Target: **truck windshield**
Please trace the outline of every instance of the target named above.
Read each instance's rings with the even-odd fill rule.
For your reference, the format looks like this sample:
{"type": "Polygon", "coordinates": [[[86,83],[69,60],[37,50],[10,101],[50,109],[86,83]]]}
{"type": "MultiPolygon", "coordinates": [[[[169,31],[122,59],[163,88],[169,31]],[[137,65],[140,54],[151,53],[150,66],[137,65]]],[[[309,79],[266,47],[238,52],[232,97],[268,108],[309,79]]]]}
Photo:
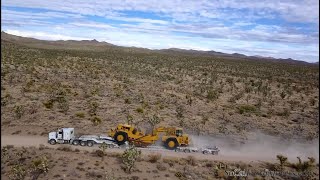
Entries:
{"type": "Polygon", "coordinates": [[[182,136],[182,130],[176,130],[176,135],[177,137],[182,136]]]}
{"type": "Polygon", "coordinates": [[[137,129],[135,127],[134,130],[133,129],[132,133],[135,134],[137,133],[137,129]]]}

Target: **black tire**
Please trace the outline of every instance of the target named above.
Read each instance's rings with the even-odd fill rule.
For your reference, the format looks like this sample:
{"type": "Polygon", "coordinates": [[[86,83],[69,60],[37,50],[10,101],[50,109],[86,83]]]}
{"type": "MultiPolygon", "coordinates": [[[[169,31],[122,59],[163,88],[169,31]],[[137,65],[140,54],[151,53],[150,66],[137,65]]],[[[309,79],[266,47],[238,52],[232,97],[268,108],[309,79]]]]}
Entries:
{"type": "Polygon", "coordinates": [[[173,150],[177,148],[178,144],[177,140],[174,138],[168,138],[165,142],[165,147],[170,150],[173,150]],[[169,145],[170,141],[171,142],[175,143],[174,144],[171,148],[169,145]]]}
{"type": "Polygon", "coordinates": [[[94,144],[94,142],[92,141],[88,141],[87,144],[87,146],[92,147],[94,144]]]}
{"type": "Polygon", "coordinates": [[[79,141],[77,140],[75,140],[71,143],[76,146],[79,145],[79,141]]]}
{"type": "Polygon", "coordinates": [[[82,146],[86,146],[87,145],[86,141],[80,141],[80,145],[82,146]]]}
{"type": "Polygon", "coordinates": [[[188,149],[185,149],[184,151],[185,153],[189,153],[192,152],[188,149]]]}
{"type": "Polygon", "coordinates": [[[54,145],[56,144],[56,140],[52,139],[49,141],[49,144],[54,145]]]}
{"type": "Polygon", "coordinates": [[[117,132],[114,136],[115,141],[118,145],[122,145],[125,144],[125,143],[128,139],[127,133],[123,132],[117,132]],[[120,136],[124,137],[121,139],[120,136]],[[120,138],[119,140],[117,139],[120,138]]]}
{"type": "Polygon", "coordinates": [[[205,150],[204,152],[203,150],[203,154],[208,154],[208,151],[205,150]]]}

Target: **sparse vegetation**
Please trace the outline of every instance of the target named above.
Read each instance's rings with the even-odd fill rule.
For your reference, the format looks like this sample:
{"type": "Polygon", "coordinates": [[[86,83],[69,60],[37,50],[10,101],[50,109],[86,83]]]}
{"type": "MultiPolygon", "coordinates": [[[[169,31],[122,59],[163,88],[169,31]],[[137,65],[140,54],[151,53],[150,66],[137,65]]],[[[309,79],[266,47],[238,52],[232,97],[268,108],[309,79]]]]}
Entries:
{"type": "Polygon", "coordinates": [[[256,112],[256,108],[254,106],[248,105],[242,105],[238,107],[238,108],[240,114],[248,113],[252,113],[256,112]]]}
{"type": "Polygon", "coordinates": [[[43,157],[40,157],[40,158],[33,161],[32,162],[32,166],[30,171],[32,175],[33,179],[38,179],[39,175],[43,173],[47,173],[49,170],[49,164],[47,159],[44,155],[43,157]]]}
{"type": "Polygon", "coordinates": [[[11,171],[9,172],[9,176],[8,174],[10,180],[23,180],[25,177],[27,173],[24,167],[20,164],[17,164],[11,167],[11,171]]]}
{"type": "Polygon", "coordinates": [[[122,161],[125,166],[125,171],[129,173],[131,173],[133,167],[134,167],[137,160],[141,155],[141,151],[136,148],[137,147],[132,146],[127,149],[126,149],[122,155],[122,161]]]}
{"type": "Polygon", "coordinates": [[[85,113],[83,112],[78,112],[74,115],[76,115],[76,117],[83,118],[85,117],[85,113]]]}
{"type": "MultiPolygon", "coordinates": [[[[244,139],[248,138],[248,131],[257,130],[269,134],[289,138],[296,136],[310,140],[318,138],[319,67],[307,64],[303,65],[284,62],[258,61],[247,59],[239,59],[210,56],[195,55],[171,52],[158,52],[140,49],[115,47],[95,47],[79,45],[75,47],[66,44],[60,47],[54,44],[2,40],[1,59],[1,125],[5,135],[17,134],[21,136],[38,134],[44,137],[51,128],[73,126],[86,132],[104,132],[118,123],[147,123],[149,118],[157,124],[181,126],[188,130],[195,130],[202,135],[230,135],[244,139]],[[156,114],[159,119],[152,116],[156,114]],[[124,113],[124,108],[129,113],[124,113]]],[[[145,174],[154,173],[155,179],[175,178],[176,173],[180,178],[207,179],[218,177],[224,178],[223,170],[213,173],[212,169],[217,165],[214,161],[203,163],[199,160],[184,158],[162,157],[154,163],[149,162],[148,156],[141,160],[122,160],[130,156],[107,152],[106,157],[102,150],[98,150],[94,156],[87,151],[76,152],[68,148],[59,147],[57,152],[45,147],[36,148],[22,156],[21,151],[16,152],[17,147],[8,146],[6,151],[1,152],[3,158],[2,163],[4,179],[9,179],[9,173],[16,174],[12,179],[19,179],[24,176],[26,180],[32,178],[29,172],[33,160],[37,160],[44,155],[52,154],[56,159],[47,159],[53,173],[42,172],[38,179],[96,179],[103,177],[107,166],[114,170],[124,165],[127,172],[139,173],[140,168],[145,174]],[[190,170],[191,176],[183,171],[184,167],[193,165],[197,171],[190,170]],[[150,170],[141,169],[150,165],[150,170]],[[120,159],[124,163],[113,163],[120,159]],[[71,153],[77,160],[70,158],[71,153]],[[104,156],[104,162],[99,161],[104,156]],[[78,164],[80,160],[85,164],[78,164]]],[[[279,164],[284,170],[304,172],[309,171],[318,175],[318,166],[310,160],[291,163],[279,159],[279,164]]],[[[122,172],[112,171],[122,179],[128,179],[133,176],[122,172]]],[[[255,164],[253,169],[261,167],[255,164]]]]}
{"type": "Polygon", "coordinates": [[[25,111],[24,107],[21,105],[16,105],[14,108],[15,115],[17,119],[20,119],[23,115],[25,111]]]}
{"type": "Polygon", "coordinates": [[[161,154],[157,153],[155,154],[150,154],[149,157],[149,162],[154,163],[158,162],[161,158],[161,154]]]}
{"type": "Polygon", "coordinates": [[[139,113],[144,113],[144,109],[140,107],[135,110],[139,113]]]}
{"type": "Polygon", "coordinates": [[[102,121],[100,117],[95,116],[91,118],[91,122],[96,126],[102,123],[102,121]]]}
{"type": "Polygon", "coordinates": [[[288,158],[282,155],[278,155],[276,156],[280,163],[280,170],[283,170],[285,165],[287,162],[288,158]]]}
{"type": "Polygon", "coordinates": [[[104,141],[99,147],[100,150],[101,148],[102,152],[102,162],[104,159],[105,154],[106,156],[106,150],[108,147],[108,146],[104,141]]]}

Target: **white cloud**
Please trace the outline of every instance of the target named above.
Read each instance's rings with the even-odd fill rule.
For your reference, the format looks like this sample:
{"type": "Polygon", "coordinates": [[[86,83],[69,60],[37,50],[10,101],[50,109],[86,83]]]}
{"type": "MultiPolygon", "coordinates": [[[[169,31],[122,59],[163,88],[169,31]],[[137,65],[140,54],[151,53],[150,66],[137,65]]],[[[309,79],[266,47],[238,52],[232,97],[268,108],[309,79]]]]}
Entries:
{"type": "MultiPolygon", "coordinates": [[[[286,0],[282,1],[274,0],[259,0],[261,1],[244,0],[240,2],[237,0],[226,0],[222,1],[216,0],[212,1],[208,0],[197,1],[191,0],[164,0],[160,1],[156,0],[147,0],[149,1],[141,0],[130,1],[122,0],[110,0],[112,1],[98,0],[94,1],[80,0],[75,1],[69,0],[42,1],[34,0],[11,0],[9,1],[4,1],[2,5],[5,6],[12,6],[48,9],[58,11],[63,11],[75,13],[79,13],[85,15],[93,15],[104,16],[110,14],[110,11],[123,11],[127,10],[144,11],[170,14],[174,17],[180,14],[180,17],[186,15],[196,15],[197,11],[203,16],[210,18],[223,16],[223,18],[227,18],[232,15],[232,16],[237,17],[237,15],[233,15],[229,12],[225,12],[224,8],[229,8],[241,10],[248,10],[253,13],[262,15],[265,17],[277,13],[288,20],[298,22],[310,22],[317,23],[319,19],[319,1],[315,0],[302,0],[298,1],[292,0],[286,0]]],[[[247,14],[239,14],[243,16],[247,14]]]]}
{"type": "Polygon", "coordinates": [[[319,0],[285,0],[281,1],[275,0],[261,0],[257,1],[247,0],[226,0],[222,1],[216,0],[165,0],[161,1],[155,0],[139,0],[131,1],[127,0],[111,1],[98,0],[94,1],[80,0],[61,0],[49,1],[27,0],[10,0],[2,2],[2,29],[12,31],[23,36],[34,37],[42,39],[79,39],[83,38],[103,40],[120,45],[137,46],[142,46],[150,48],[167,48],[175,45],[179,48],[194,49],[208,49],[235,52],[258,53],[272,55],[276,57],[285,56],[294,58],[319,59],[318,51],[307,51],[319,46],[319,0]],[[277,21],[277,25],[270,25],[256,24],[256,20],[261,18],[277,21]],[[14,7],[33,8],[43,9],[39,12],[30,10],[14,10],[14,7]],[[297,22],[308,24],[307,26],[291,26],[290,22],[297,22]],[[98,22],[86,15],[97,16],[101,19],[98,22]],[[125,11],[136,11],[134,15],[125,11]],[[149,13],[154,16],[146,17],[149,13]],[[276,47],[282,48],[279,52],[276,47]],[[120,25],[118,21],[122,21],[120,25]]]}
{"type": "Polygon", "coordinates": [[[7,30],[4,32],[11,34],[24,37],[31,37],[44,40],[89,40],[89,39],[81,37],[69,36],[64,35],[60,34],[53,34],[45,32],[34,32],[28,31],[10,30],[11,29],[7,30]]]}
{"type": "Polygon", "coordinates": [[[84,27],[95,28],[110,29],[114,29],[114,27],[110,25],[103,23],[99,23],[87,21],[85,22],[76,22],[68,23],[71,25],[84,27]]]}

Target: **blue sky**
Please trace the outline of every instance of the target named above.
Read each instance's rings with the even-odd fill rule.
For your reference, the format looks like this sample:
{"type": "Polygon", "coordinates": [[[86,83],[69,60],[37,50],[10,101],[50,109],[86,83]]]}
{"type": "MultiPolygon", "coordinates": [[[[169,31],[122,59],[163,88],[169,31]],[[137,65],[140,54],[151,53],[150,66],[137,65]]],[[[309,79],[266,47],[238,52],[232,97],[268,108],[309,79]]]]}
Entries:
{"type": "Polygon", "coordinates": [[[117,45],[143,47],[152,49],[177,48],[203,50],[211,50],[229,53],[242,53],[248,55],[256,55],[280,58],[290,58],[313,62],[319,61],[319,0],[313,0],[232,0],[141,0],[98,0],[94,1],[82,0],[4,0],[1,7],[1,17],[2,31],[16,35],[48,40],[67,40],[72,39],[77,40],[92,39],[109,42],[117,45]]]}

